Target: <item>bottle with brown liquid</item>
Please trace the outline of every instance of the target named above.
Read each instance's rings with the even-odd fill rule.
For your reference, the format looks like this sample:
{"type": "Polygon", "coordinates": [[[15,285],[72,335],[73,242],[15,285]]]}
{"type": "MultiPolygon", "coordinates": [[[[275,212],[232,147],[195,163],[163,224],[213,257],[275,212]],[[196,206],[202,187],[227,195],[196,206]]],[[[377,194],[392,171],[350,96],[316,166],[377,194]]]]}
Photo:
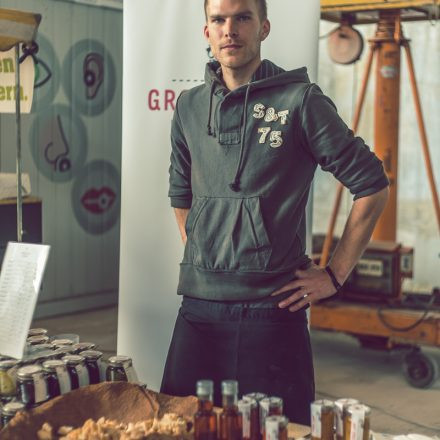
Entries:
{"type": "Polygon", "coordinates": [[[213,410],[213,382],[210,380],[202,380],[197,382],[196,387],[196,394],[198,398],[198,410],[194,417],[194,440],[217,440],[217,416],[213,410]]]}
{"type": "Polygon", "coordinates": [[[222,381],[222,400],[223,410],[220,416],[220,421],[219,440],[242,440],[242,417],[238,410],[237,401],[238,403],[238,381],[233,380],[222,381]]]}

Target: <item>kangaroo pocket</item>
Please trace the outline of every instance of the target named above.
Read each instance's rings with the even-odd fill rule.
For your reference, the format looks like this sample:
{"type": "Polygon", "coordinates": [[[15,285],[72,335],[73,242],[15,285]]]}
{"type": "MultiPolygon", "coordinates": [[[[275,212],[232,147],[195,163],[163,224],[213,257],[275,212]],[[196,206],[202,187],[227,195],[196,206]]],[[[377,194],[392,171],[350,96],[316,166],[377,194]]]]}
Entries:
{"type": "Polygon", "coordinates": [[[226,270],[257,271],[266,269],[272,250],[261,213],[259,197],[241,199],[237,198],[209,198],[203,197],[195,199],[187,220],[186,228],[188,239],[183,262],[195,265],[206,269],[217,270],[226,270]]]}

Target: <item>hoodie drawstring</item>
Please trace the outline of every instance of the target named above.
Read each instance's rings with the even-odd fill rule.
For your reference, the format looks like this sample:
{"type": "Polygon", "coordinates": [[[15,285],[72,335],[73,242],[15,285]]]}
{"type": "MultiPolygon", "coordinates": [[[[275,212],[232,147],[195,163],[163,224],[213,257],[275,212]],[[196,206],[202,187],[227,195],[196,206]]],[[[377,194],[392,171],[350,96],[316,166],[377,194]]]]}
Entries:
{"type": "Polygon", "coordinates": [[[215,89],[215,82],[214,80],[211,84],[210,92],[209,109],[208,119],[207,128],[207,132],[208,136],[212,136],[213,134],[211,126],[212,108],[214,91],[215,89]]]}
{"type": "Polygon", "coordinates": [[[247,107],[250,89],[251,89],[251,84],[248,84],[246,91],[244,104],[242,117],[243,121],[242,126],[240,147],[239,158],[238,162],[237,167],[233,181],[228,185],[234,192],[238,192],[240,189],[240,176],[242,169],[242,165],[244,153],[245,143],[245,137],[247,122],[247,107]]]}

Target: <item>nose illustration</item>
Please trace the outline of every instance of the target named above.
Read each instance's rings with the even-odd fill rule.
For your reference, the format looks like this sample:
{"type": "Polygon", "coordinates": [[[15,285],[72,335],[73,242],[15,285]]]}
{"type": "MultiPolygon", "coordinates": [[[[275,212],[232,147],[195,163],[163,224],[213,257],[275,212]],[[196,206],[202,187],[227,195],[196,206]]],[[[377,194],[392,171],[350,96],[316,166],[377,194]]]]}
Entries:
{"type": "Polygon", "coordinates": [[[45,145],[44,150],[44,156],[47,162],[53,166],[54,171],[65,172],[71,168],[71,163],[68,157],[69,151],[69,145],[64,132],[60,115],[57,115],[55,119],[55,128],[52,132],[52,124],[47,124],[47,130],[50,130],[49,136],[52,140],[45,145]]]}
{"type": "Polygon", "coordinates": [[[91,52],[85,56],[83,64],[83,80],[85,85],[86,99],[91,100],[95,98],[103,82],[104,76],[104,62],[103,57],[99,53],[91,52]]]}
{"type": "Polygon", "coordinates": [[[94,188],[92,187],[85,192],[81,198],[81,202],[85,209],[90,212],[94,214],[101,214],[109,210],[112,206],[116,198],[116,194],[112,189],[108,187],[94,188]]]}

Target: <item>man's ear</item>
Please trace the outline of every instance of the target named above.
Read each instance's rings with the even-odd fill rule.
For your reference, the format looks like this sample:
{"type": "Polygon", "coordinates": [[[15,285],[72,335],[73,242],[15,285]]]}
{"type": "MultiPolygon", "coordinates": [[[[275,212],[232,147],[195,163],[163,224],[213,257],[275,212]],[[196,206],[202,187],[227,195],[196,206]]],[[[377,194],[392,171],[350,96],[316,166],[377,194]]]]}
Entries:
{"type": "Polygon", "coordinates": [[[207,40],[209,40],[209,32],[208,27],[209,26],[205,25],[203,31],[204,35],[207,40]]]}
{"type": "Polygon", "coordinates": [[[261,35],[261,41],[263,41],[266,39],[270,32],[271,24],[270,26],[270,21],[267,19],[265,19],[262,24],[261,35]]]}

